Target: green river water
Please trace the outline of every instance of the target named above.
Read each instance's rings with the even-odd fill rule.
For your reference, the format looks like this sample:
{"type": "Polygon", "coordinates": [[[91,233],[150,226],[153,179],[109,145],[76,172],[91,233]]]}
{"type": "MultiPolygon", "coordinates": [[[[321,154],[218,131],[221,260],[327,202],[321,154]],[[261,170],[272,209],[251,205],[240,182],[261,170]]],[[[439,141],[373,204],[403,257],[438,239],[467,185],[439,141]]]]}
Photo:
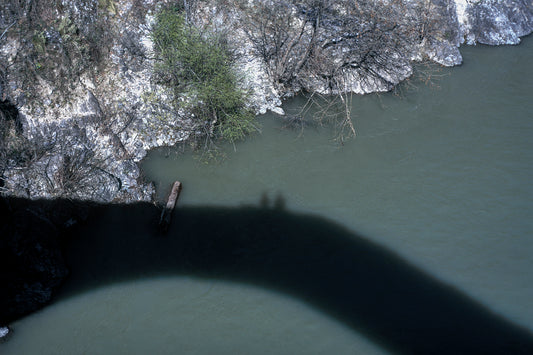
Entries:
{"type": "MultiPolygon", "coordinates": [[[[425,352],[429,348],[416,338],[443,331],[436,339],[446,339],[446,312],[450,312],[452,328],[476,318],[472,325],[483,325],[483,313],[533,334],[533,66],[533,38],[525,38],[519,47],[462,47],[464,63],[461,67],[440,69],[434,84],[403,85],[400,96],[389,93],[354,97],[352,110],[357,136],[339,146],[332,127],[307,127],[303,131],[286,128],[280,117],[270,113],[259,118],[262,132],[231,148],[223,162],[205,165],[191,153],[179,154],[168,148],[152,151],[142,164],[147,178],[154,181],[162,201],[174,179],[182,181],[183,187],[172,229],[165,238],[152,238],[147,214],[138,211],[105,213],[80,232],[80,240],[69,252],[76,265],[95,265],[73,270],[71,284],[76,285],[76,277],[94,280],[80,292],[67,283],[65,293],[50,306],[13,324],[15,336],[0,347],[1,354],[367,354],[425,352]],[[412,315],[440,308],[435,317],[412,315]],[[188,229],[201,231],[196,242],[188,229]],[[382,313],[373,302],[384,304],[382,313]],[[176,264],[172,256],[187,261],[176,264]],[[96,281],[104,274],[106,282],[96,281]]],[[[304,102],[297,98],[284,105],[286,112],[295,112],[304,102]]]]}

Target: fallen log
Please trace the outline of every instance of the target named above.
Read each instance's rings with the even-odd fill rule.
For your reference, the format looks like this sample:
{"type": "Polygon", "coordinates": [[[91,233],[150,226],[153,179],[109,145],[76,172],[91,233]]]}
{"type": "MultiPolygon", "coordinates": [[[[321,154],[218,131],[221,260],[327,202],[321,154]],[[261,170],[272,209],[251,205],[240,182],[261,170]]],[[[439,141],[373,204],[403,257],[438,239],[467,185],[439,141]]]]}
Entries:
{"type": "Polygon", "coordinates": [[[166,233],[171,222],[172,213],[174,209],[180,194],[182,187],[181,182],[175,181],[173,185],[165,207],[164,208],[161,214],[159,226],[161,232],[166,233]]]}

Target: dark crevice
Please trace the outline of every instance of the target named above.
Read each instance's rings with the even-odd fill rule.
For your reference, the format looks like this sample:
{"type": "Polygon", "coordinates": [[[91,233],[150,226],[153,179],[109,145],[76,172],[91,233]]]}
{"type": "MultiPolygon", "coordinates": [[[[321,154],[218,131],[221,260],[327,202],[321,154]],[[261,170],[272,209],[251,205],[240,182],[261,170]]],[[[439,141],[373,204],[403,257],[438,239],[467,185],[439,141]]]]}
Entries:
{"type": "Polygon", "coordinates": [[[0,119],[4,121],[11,121],[15,123],[16,134],[21,134],[23,130],[23,127],[17,107],[8,100],[0,100],[0,119]]]}

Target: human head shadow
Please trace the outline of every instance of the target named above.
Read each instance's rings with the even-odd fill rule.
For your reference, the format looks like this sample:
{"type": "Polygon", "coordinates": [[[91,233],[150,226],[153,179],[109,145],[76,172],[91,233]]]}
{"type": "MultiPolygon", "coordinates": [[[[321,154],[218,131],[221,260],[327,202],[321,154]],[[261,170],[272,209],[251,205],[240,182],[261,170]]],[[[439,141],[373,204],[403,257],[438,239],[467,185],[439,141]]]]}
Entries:
{"type": "Polygon", "coordinates": [[[216,278],[251,284],[293,295],[343,322],[392,352],[407,354],[504,354],[533,353],[533,338],[531,333],[497,315],[457,290],[439,281],[411,265],[391,251],[368,240],[337,224],[318,216],[298,214],[282,209],[249,206],[237,208],[211,207],[179,208],[174,212],[172,224],[165,237],[158,236],[156,230],[159,210],[150,204],[100,206],[92,210],[88,223],[98,220],[97,225],[88,229],[80,228],[67,250],[67,261],[70,265],[72,275],[59,298],[65,298],[90,289],[121,281],[165,275],[190,275],[203,278],[216,278]]]}

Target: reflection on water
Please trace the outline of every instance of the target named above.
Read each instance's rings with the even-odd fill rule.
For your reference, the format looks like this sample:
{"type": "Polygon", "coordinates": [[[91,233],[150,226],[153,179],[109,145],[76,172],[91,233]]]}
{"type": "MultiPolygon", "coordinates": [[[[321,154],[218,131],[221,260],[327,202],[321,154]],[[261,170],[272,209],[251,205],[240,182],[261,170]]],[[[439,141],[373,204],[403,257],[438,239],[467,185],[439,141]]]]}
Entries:
{"type": "Polygon", "coordinates": [[[398,96],[390,94],[355,97],[353,110],[358,136],[341,147],[330,139],[334,132],[327,127],[305,129],[303,133],[286,130],[275,116],[262,117],[263,133],[237,146],[224,163],[205,166],[188,154],[177,156],[165,150],[151,154],[144,163],[145,173],[158,184],[160,197],[174,179],[185,184],[169,237],[150,237],[153,225],[140,223],[152,213],[124,213],[124,209],[108,209],[72,246],[73,279],[64,292],[63,301],[14,325],[20,330],[7,353],[36,348],[48,353],[95,352],[109,348],[120,352],[141,351],[141,332],[158,353],[179,350],[204,353],[216,347],[223,353],[234,353],[238,344],[244,353],[313,353],[340,353],[418,350],[427,353],[430,345],[443,350],[471,339],[469,346],[490,347],[492,341],[515,336],[506,318],[533,331],[533,277],[533,185],[532,67],[533,41],[528,37],[521,46],[493,48],[481,46],[463,49],[464,66],[444,71],[436,89],[422,86],[398,96]],[[41,328],[52,329],[51,323],[62,325],[67,335],[46,350],[39,339],[41,328]],[[273,206],[277,201],[289,211],[312,213],[340,225],[263,208],[228,208],[243,205],[273,206]],[[139,281],[158,274],[198,276],[204,280],[162,278],[152,281],[139,281]],[[215,286],[197,301],[192,298],[214,282],[215,286]],[[179,332],[166,331],[173,321],[180,324],[179,332]],[[88,292],[117,281],[130,282],[88,292]],[[206,211],[191,206],[220,206],[206,211]],[[272,215],[290,220],[267,220],[272,215]],[[438,339],[456,339],[441,345],[438,339]],[[276,321],[263,320],[270,314],[276,321]]]}

